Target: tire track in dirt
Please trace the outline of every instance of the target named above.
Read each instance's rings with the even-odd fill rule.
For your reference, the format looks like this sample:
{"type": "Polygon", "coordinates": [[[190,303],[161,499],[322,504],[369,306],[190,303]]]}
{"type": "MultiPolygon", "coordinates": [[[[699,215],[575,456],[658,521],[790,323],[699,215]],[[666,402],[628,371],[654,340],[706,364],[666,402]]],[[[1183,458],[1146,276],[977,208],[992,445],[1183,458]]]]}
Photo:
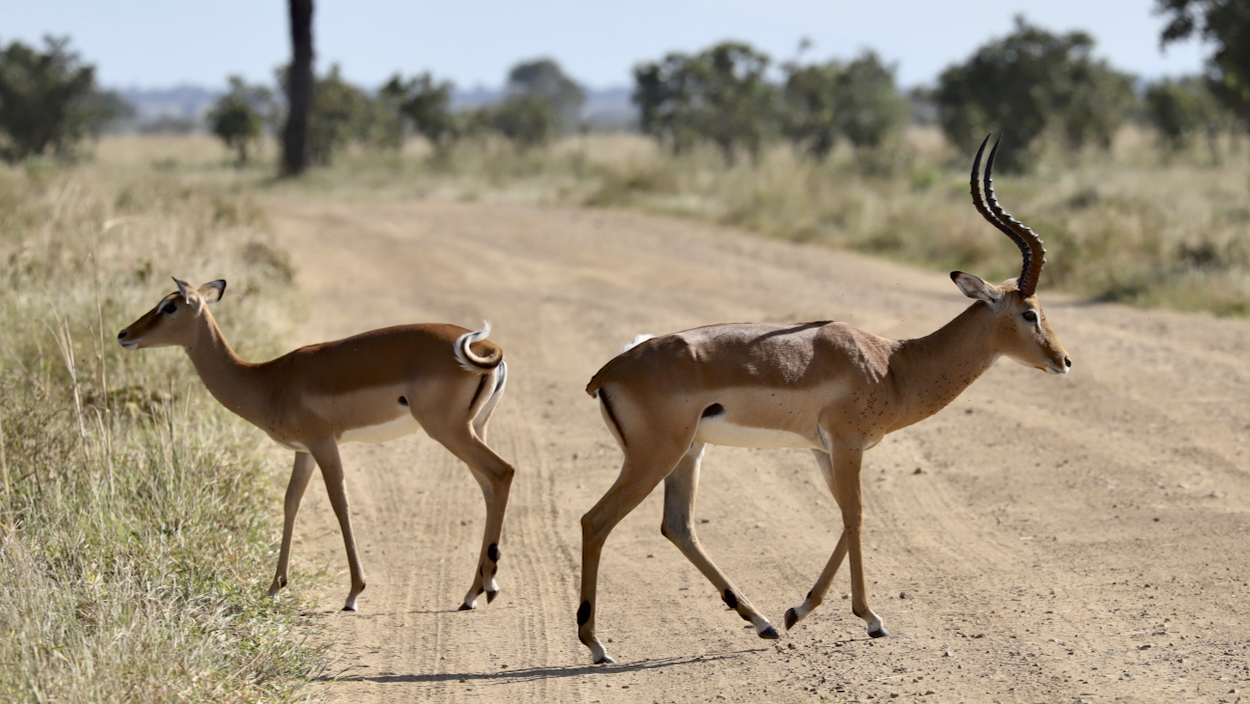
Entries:
{"type": "MultiPolygon", "coordinates": [[[[1074,373],[1059,380],[1010,363],[998,364],[941,415],[891,437],[865,457],[866,558],[872,603],[898,637],[870,642],[844,599],[846,576],[840,575],[826,603],[779,642],[759,641],[724,607],[705,581],[659,533],[660,491],[650,497],[612,533],[601,572],[600,622],[620,665],[592,668],[575,634],[581,516],[615,479],[621,457],[582,386],[594,371],[637,332],[661,333],[717,322],[839,319],[896,339],[928,334],[967,305],[946,278],[841,252],[765,241],[683,221],[621,213],[487,203],[357,203],[290,199],[270,202],[278,242],[293,252],[302,288],[315,302],[301,344],[401,322],[444,321],[472,327],[489,317],[510,364],[509,389],[491,424],[491,445],[518,468],[504,536],[500,598],[472,613],[455,612],[474,566],[483,513],[480,492],[462,465],[424,435],[375,448],[348,446],[348,479],[370,583],[357,614],[339,614],[347,576],[335,576],[322,602],[326,632],[343,678],[322,690],[334,701],[807,701],[914,695],[923,701],[1041,701],[1118,696],[1137,701],[1199,700],[1250,684],[1244,628],[1250,569],[1234,559],[1250,536],[1250,489],[1244,443],[1250,423],[1250,323],[1078,303],[1044,293],[1049,317],[1075,360],[1074,373]]],[[[707,456],[696,515],[703,544],[726,572],[775,621],[806,592],[830,554],[840,529],[837,509],[807,452],[713,448],[707,456]]],[[[342,547],[318,478],[298,524],[295,562],[317,560],[345,573],[342,547]]]]}

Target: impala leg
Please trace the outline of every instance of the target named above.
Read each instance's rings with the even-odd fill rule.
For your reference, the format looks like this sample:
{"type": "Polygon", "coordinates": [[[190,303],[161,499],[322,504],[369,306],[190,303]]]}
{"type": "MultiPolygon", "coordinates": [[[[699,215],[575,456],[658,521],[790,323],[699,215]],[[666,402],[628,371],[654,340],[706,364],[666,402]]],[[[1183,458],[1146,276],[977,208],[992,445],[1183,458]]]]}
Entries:
{"type": "Polygon", "coordinates": [[[489,383],[493,383],[493,388],[482,408],[473,419],[472,424],[477,436],[484,444],[487,440],[487,431],[490,418],[505,389],[507,377],[507,362],[500,362],[493,375],[487,378],[489,383]]]}
{"type": "Polygon", "coordinates": [[[661,531],[715,587],[728,607],[735,610],[743,619],[753,623],[760,638],[775,639],[780,636],[769,622],[732,583],[708,556],[697,537],[692,520],[704,447],[704,443],[695,443],[678,464],[675,470],[665,478],[664,516],[661,531]]]}
{"type": "Polygon", "coordinates": [[[797,622],[801,620],[822,603],[839,568],[847,553],[847,535],[844,531],[830,559],[813,587],[807,595],[803,603],[798,606],[788,609],[785,615],[785,625],[787,630],[791,629],[797,622]]]}
{"type": "Polygon", "coordinates": [[[349,611],[357,611],[357,597],[364,590],[366,585],[350,520],[350,509],[347,494],[344,473],[336,441],[330,440],[310,447],[312,455],[321,469],[322,474],[332,506],[338,520],[345,544],[351,579],[351,589],[342,610],[349,611]]]}
{"type": "MultiPolygon", "coordinates": [[[[844,530],[839,549],[845,542],[845,549],[849,557],[853,613],[866,621],[869,635],[874,638],[889,636],[879,616],[872,611],[868,604],[864,579],[861,538],[863,517],[861,480],[862,449],[842,449],[843,446],[836,446],[831,459],[834,494],[842,513],[844,530]]],[[[838,557],[839,550],[835,549],[834,559],[838,557]]]]}
{"type": "Polygon", "coordinates": [[[467,425],[453,430],[436,430],[429,434],[466,464],[481,488],[486,506],[486,520],[478,566],[473,581],[459,610],[470,610],[476,607],[477,597],[485,592],[488,604],[498,595],[499,589],[495,579],[501,554],[499,547],[503,523],[511,485],[516,470],[492,451],[467,425]]]}
{"type": "Polygon", "coordinates": [[[302,500],[310,480],[315,464],[311,454],[304,452],[296,452],[292,474],[287,486],[284,504],[284,528],[276,572],[274,580],[267,595],[274,598],[288,583],[288,567],[295,520],[302,500]]]}
{"type": "Polygon", "coordinates": [[[672,469],[681,453],[679,449],[671,454],[672,461],[638,463],[627,455],[621,472],[616,481],[595,506],[581,518],[583,541],[581,599],[577,614],[580,641],[590,649],[594,664],[615,662],[595,635],[595,605],[598,571],[603,545],[613,528],[641,502],[672,469]]]}
{"type": "MultiPolygon", "coordinates": [[[[787,631],[822,603],[847,553],[847,535],[844,529],[834,551],[824,569],[802,604],[788,609],[785,615],[785,624],[787,631]]],[[[837,492],[830,455],[822,450],[812,450],[820,470],[836,500],[837,492]]]]}

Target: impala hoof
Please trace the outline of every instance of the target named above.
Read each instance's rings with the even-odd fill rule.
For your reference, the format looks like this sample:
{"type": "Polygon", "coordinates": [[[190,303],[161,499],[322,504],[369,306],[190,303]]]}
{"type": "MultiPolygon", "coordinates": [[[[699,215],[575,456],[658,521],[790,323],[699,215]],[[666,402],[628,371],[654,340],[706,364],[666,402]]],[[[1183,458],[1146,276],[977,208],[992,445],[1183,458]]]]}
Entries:
{"type": "Polygon", "coordinates": [[[790,608],[785,612],[784,621],[785,627],[788,632],[799,620],[796,610],[794,608],[790,608]]]}
{"type": "Polygon", "coordinates": [[[594,661],[594,664],[613,664],[616,662],[615,659],[605,654],[602,658],[594,661]]]}
{"type": "Polygon", "coordinates": [[[490,591],[488,589],[485,593],[488,604],[492,603],[494,599],[498,596],[499,592],[498,590],[490,591]]]}
{"type": "Polygon", "coordinates": [[[341,611],[352,612],[358,611],[355,605],[345,605],[341,611]]]}
{"type": "Polygon", "coordinates": [[[873,638],[891,637],[891,634],[883,627],[881,627],[876,630],[869,631],[868,635],[873,638]]]}
{"type": "Polygon", "coordinates": [[[771,625],[763,631],[759,632],[759,637],[766,639],[779,639],[780,637],[779,633],[771,625]]]}
{"type": "Polygon", "coordinates": [[[476,606],[465,603],[458,608],[458,611],[465,611],[474,610],[476,606]]]}

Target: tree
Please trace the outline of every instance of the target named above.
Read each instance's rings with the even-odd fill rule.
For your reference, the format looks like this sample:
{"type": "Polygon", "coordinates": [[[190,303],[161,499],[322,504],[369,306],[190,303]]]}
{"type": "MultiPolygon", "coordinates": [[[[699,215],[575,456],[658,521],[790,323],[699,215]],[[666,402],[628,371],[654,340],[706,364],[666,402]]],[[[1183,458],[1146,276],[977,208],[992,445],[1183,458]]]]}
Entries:
{"type": "Polygon", "coordinates": [[[1161,149],[1169,156],[1188,149],[1199,134],[1205,135],[1212,151],[1213,161],[1219,162],[1218,137],[1234,122],[1232,113],[1213,95],[1206,80],[1198,76],[1190,76],[1177,79],[1164,79],[1149,85],[1144,96],[1144,116],[1157,133],[1161,149]]]}
{"type": "Polygon", "coordinates": [[[108,117],[107,103],[103,102],[96,86],[93,66],[83,63],[77,54],[68,49],[69,39],[49,37],[44,38],[45,48],[43,53],[16,40],[0,50],[0,137],[0,157],[12,163],[50,151],[62,157],[68,156],[76,144],[108,117]]]}
{"type": "Polygon", "coordinates": [[[550,102],[538,96],[529,94],[515,94],[496,105],[485,107],[474,118],[477,123],[486,129],[497,132],[514,143],[519,150],[524,151],[546,144],[558,132],[560,121],[558,116],[550,102]]]}
{"type": "Polygon", "coordinates": [[[801,67],[795,64],[785,66],[787,77],[783,89],[785,136],[797,147],[817,161],[825,161],[836,145],[840,132],[838,122],[838,85],[843,73],[842,65],[835,60],[822,64],[814,64],[801,67]]]}
{"type": "Polygon", "coordinates": [[[309,149],[312,162],[321,165],[330,165],[335,154],[351,140],[362,142],[367,141],[372,126],[373,112],[370,97],[362,90],[343,79],[339,66],[333,63],[328,74],[315,80],[314,97],[309,123],[309,149]]]}
{"type": "Polygon", "coordinates": [[[1250,124],[1250,3],[1245,0],[1155,0],[1155,12],[1167,16],[1168,22],[1161,34],[1162,46],[1197,35],[1200,40],[1214,45],[1214,50],[1207,60],[1206,75],[1211,92],[1241,119],[1243,123],[1250,124]]]}
{"type": "Polygon", "coordinates": [[[1018,15],[1014,33],[984,45],[964,64],[951,66],[942,73],[934,97],[938,107],[938,119],[948,139],[963,150],[972,151],[988,131],[1008,132],[1014,147],[999,156],[1002,169],[1020,171],[1033,161],[1037,138],[1050,127],[1068,140],[1069,146],[1080,148],[1090,140],[1108,146],[1110,133],[1125,118],[1123,94],[1132,80],[1091,56],[1095,40],[1083,31],[1057,35],[1032,25],[1018,15]]]}
{"type": "Polygon", "coordinates": [[[846,66],[837,85],[837,122],[839,129],[857,149],[875,149],[881,146],[889,136],[898,132],[906,122],[909,109],[906,101],[898,92],[895,84],[894,67],[884,65],[875,53],[869,50],[846,66]]]}
{"type": "Polygon", "coordinates": [[[401,118],[411,123],[416,132],[426,139],[438,155],[446,155],[461,133],[460,127],[450,109],[451,98],[454,85],[450,82],[436,82],[428,71],[404,81],[398,73],[380,90],[380,97],[394,106],[401,118]]]}
{"type": "Polygon", "coordinates": [[[692,76],[693,58],[684,53],[672,52],[659,61],[639,64],[634,67],[635,88],[631,100],[639,107],[641,131],[668,146],[677,155],[692,146],[699,136],[692,76]]]}
{"type": "Polygon", "coordinates": [[[865,51],[861,56],[845,66],[836,61],[806,66],[791,63],[784,66],[787,76],[783,91],[784,122],[787,139],[818,161],[826,159],[840,137],[846,137],[859,151],[879,148],[890,136],[899,132],[906,121],[910,110],[908,103],[897,91],[894,79],[894,69],[883,64],[873,51],[865,51]]]}
{"type": "Polygon", "coordinates": [[[248,162],[248,148],[261,137],[264,116],[271,106],[272,92],[266,87],[247,84],[241,76],[233,75],[228,78],[230,89],[215,101],[206,116],[211,131],[224,142],[227,148],[236,151],[237,165],[242,166],[248,162]]]}
{"type": "Polygon", "coordinates": [[[719,148],[727,164],[734,164],[739,149],[745,149],[756,159],[766,137],[774,130],[776,118],[777,88],[765,79],[770,58],[745,44],[725,41],[694,56],[673,52],[659,62],[641,63],[634,68],[635,88],[633,99],[640,109],[642,131],[671,146],[674,152],[681,152],[699,140],[709,140],[719,148]]]}
{"type": "Polygon", "coordinates": [[[313,45],[312,34],[313,0],[288,0],[292,45],[292,61],[284,81],[287,100],[287,119],[283,134],[283,152],[282,173],[287,176],[297,176],[307,168],[311,155],[311,144],[309,128],[310,118],[313,107],[313,45]]]}
{"type": "Polygon", "coordinates": [[[585,102],[585,95],[583,89],[563,72],[558,63],[550,59],[540,59],[518,64],[511,69],[508,75],[508,90],[510,94],[532,96],[548,103],[553,113],[557,116],[560,130],[566,133],[576,132],[580,125],[582,108],[585,102]]]}

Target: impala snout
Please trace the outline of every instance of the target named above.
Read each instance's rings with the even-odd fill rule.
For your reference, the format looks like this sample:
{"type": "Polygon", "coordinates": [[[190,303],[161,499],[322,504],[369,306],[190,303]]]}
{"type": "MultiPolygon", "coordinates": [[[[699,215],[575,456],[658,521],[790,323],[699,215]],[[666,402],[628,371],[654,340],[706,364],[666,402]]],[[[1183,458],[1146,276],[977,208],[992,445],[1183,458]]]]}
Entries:
{"type": "Polygon", "coordinates": [[[1065,354],[1059,362],[1052,361],[1046,366],[1042,368],[1045,371],[1050,374],[1065,374],[1069,372],[1072,365],[1071,359],[1065,354]]]}
{"type": "Polygon", "coordinates": [[[138,342],[127,338],[130,329],[123,329],[118,335],[118,343],[124,348],[128,350],[133,350],[137,348],[138,342]]]}
{"type": "Polygon", "coordinates": [[[1034,363],[1033,366],[1049,374],[1064,374],[1068,373],[1072,365],[1071,359],[1064,348],[1055,341],[1055,345],[1048,348],[1043,348],[1042,351],[1045,356],[1041,363],[1034,363]]]}

